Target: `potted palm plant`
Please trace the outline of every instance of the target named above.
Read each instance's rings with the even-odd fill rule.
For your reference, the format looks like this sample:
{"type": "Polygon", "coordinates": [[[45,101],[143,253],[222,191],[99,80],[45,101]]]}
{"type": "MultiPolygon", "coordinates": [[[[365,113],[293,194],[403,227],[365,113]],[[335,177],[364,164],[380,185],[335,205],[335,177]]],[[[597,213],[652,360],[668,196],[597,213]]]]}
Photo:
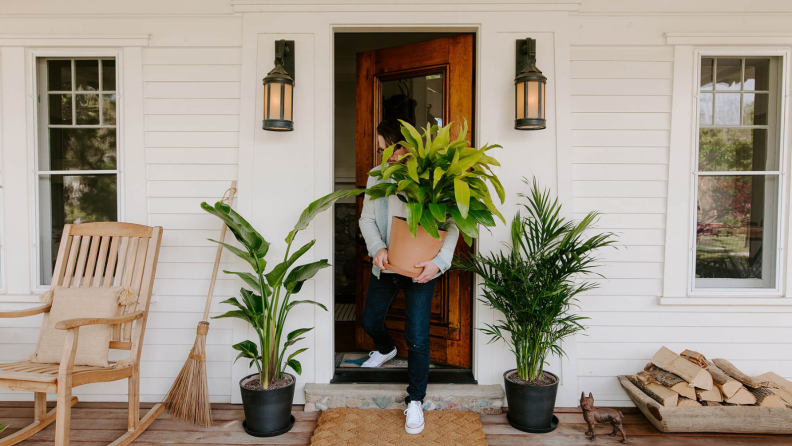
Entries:
{"type": "Polygon", "coordinates": [[[256,366],[258,372],[243,378],[240,382],[245,418],[243,426],[248,434],[258,436],[271,436],[283,434],[292,428],[295,421],[291,414],[296,378],[285,370],[287,366],[297,373],[301,374],[301,364],[295,357],[308,349],[301,348],[286,356],[289,348],[301,340],[313,328],[300,328],[284,334],[283,329],[290,311],[297,305],[308,304],[327,310],[323,304],[310,300],[292,300],[293,296],[299,293],[304,283],[322,269],[331,266],[326,259],[298,266],[293,265],[314,245],[315,240],[310,241],[292,253],[292,245],[298,232],[306,228],[316,215],[332,206],[338,199],[360,193],[360,188],[353,191],[345,190],[334,192],[311,203],[303,212],[294,228],[285,239],[287,246],[283,260],[265,273],[267,255],[270,245],[247,221],[222,201],[211,206],[204,202],[200,207],[222,220],[244,249],[223,243],[227,250],[246,261],[254,273],[227,271],[223,273],[239,276],[250,289],[242,288],[240,292],[241,299],[231,298],[222,302],[232,305],[237,308],[215,318],[239,318],[251,324],[257,335],[257,342],[245,340],[232,347],[239,352],[237,360],[241,358],[249,359],[251,367],[256,366]]]}
{"type": "Polygon", "coordinates": [[[502,339],[516,357],[517,368],[504,372],[504,382],[509,408],[508,420],[512,426],[523,431],[538,433],[553,431],[559,422],[553,414],[559,381],[557,376],[543,369],[549,355],[565,356],[561,343],[566,338],[584,329],[581,321],[587,318],[569,313],[579,294],[597,287],[595,283],[579,280],[592,273],[596,262],[594,255],[597,250],[615,243],[614,235],[610,233],[588,235],[597,219],[598,212],[591,212],[578,222],[568,221],[560,215],[561,207],[557,199],[551,200],[548,189],[541,192],[535,180],[532,185],[524,180],[531,188],[529,196],[519,194],[529,202],[523,206],[528,215],[524,217],[517,213],[512,222],[510,252],[501,252],[456,259],[455,267],[473,272],[481,276],[484,296],[481,300],[502,313],[502,319],[481,329],[494,342],[502,339]]]}
{"type": "Polygon", "coordinates": [[[466,120],[457,138],[451,142],[450,135],[451,123],[444,127],[427,125],[422,136],[413,126],[401,120],[402,125],[401,132],[405,139],[387,148],[382,155],[382,165],[368,173],[382,181],[365,191],[373,199],[395,195],[407,205],[406,219],[394,217],[391,227],[389,254],[389,269],[393,268],[395,272],[415,277],[422,271],[413,265],[430,259],[440,251],[445,234],[437,225],[445,223],[449,217],[453,218],[467,244],[471,244],[473,239],[478,237],[477,223],[488,228],[495,225],[495,214],[505,223],[504,218],[495,206],[486,183],[491,183],[502,205],[505,198],[504,188],[490,166],[500,166],[497,160],[486,154],[489,150],[502,147],[496,144],[486,145],[479,149],[471,148],[466,138],[468,127],[466,120]],[[400,162],[388,165],[387,161],[393,154],[398,145],[404,147],[409,151],[400,158],[400,162]]]}

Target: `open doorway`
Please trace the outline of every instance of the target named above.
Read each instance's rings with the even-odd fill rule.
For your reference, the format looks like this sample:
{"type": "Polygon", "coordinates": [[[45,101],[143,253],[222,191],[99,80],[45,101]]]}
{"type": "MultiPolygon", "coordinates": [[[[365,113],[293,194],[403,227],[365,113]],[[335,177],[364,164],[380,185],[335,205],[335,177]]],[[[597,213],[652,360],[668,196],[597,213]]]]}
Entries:
{"type": "MultiPolygon", "coordinates": [[[[401,118],[419,128],[429,123],[439,125],[466,120],[473,129],[474,36],[466,33],[336,33],[334,44],[334,148],[335,190],[365,187],[368,170],[382,162],[376,152],[374,128],[384,118],[401,118]]],[[[406,382],[406,345],[403,340],[404,315],[404,297],[401,292],[394,300],[386,323],[399,349],[399,355],[379,369],[360,369],[374,345],[362,331],[360,320],[364,306],[371,266],[358,225],[362,197],[337,203],[335,207],[335,254],[334,263],[335,285],[335,374],[332,382],[406,382]]],[[[462,272],[447,272],[438,281],[433,302],[431,321],[431,355],[430,382],[475,383],[471,370],[473,285],[472,276],[462,272]]],[[[459,239],[457,254],[471,250],[459,239]]]]}

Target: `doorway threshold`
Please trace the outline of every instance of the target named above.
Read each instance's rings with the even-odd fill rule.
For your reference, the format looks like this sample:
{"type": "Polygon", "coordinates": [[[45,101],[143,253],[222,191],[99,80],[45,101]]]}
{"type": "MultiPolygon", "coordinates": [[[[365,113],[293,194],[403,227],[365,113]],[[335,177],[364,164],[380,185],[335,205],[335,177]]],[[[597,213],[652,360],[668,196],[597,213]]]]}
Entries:
{"type": "MultiPolygon", "coordinates": [[[[332,384],[378,383],[387,384],[404,384],[408,383],[408,370],[405,368],[377,368],[371,369],[349,368],[340,368],[335,368],[334,375],[330,382],[332,384]]],[[[429,384],[478,384],[477,380],[475,379],[471,369],[461,368],[438,368],[429,370],[429,384]]]]}

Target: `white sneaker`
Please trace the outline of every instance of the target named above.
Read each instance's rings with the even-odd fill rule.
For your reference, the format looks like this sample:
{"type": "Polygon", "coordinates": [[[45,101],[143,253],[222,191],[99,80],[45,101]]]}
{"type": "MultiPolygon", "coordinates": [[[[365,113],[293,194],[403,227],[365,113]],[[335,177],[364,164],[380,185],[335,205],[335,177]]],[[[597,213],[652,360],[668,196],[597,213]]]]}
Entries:
{"type": "Polygon", "coordinates": [[[397,353],[397,349],[395,348],[389,353],[385,355],[381,354],[376,350],[369,353],[370,358],[360,366],[363,368],[377,368],[382,366],[386,362],[395,357],[397,353]]]}
{"type": "Polygon", "coordinates": [[[408,434],[419,434],[424,428],[424,417],[421,402],[417,401],[411,401],[404,413],[406,416],[405,429],[408,434]]]}

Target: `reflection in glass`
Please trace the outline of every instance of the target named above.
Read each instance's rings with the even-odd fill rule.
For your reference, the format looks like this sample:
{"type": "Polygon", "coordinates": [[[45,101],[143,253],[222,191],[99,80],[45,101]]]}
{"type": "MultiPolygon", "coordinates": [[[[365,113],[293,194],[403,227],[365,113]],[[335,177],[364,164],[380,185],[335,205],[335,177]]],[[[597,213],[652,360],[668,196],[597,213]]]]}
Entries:
{"type": "MultiPolygon", "coordinates": [[[[696,286],[714,286],[703,283],[700,279],[768,279],[775,267],[775,252],[763,252],[766,245],[771,251],[775,238],[774,231],[765,231],[765,222],[776,221],[778,184],[776,176],[699,176],[698,185],[696,250],[696,286]]],[[[730,286],[759,287],[763,284],[739,282],[730,286]]]]}
{"type": "Polygon", "coordinates": [[[768,107],[769,95],[762,93],[745,93],[743,100],[743,109],[742,113],[743,117],[743,125],[768,125],[768,107]]]}
{"type": "Polygon", "coordinates": [[[42,281],[49,285],[64,225],[81,223],[117,221],[117,205],[116,174],[105,175],[43,175],[39,177],[40,212],[41,224],[40,228],[42,269],[42,281]]]}
{"type": "Polygon", "coordinates": [[[102,97],[102,124],[107,125],[116,125],[116,94],[103,94],[102,97]]]}
{"type": "Polygon", "coordinates": [[[701,93],[699,96],[699,113],[700,125],[713,125],[713,93],[701,93]]]}
{"type": "Polygon", "coordinates": [[[714,58],[701,58],[701,65],[700,88],[702,90],[713,90],[713,74],[714,58]]]}
{"type": "Polygon", "coordinates": [[[49,105],[49,124],[56,125],[72,125],[72,94],[48,94],[49,105]]]}
{"type": "Polygon", "coordinates": [[[740,93],[723,93],[715,95],[714,125],[740,125],[740,93]]]}
{"type": "Polygon", "coordinates": [[[47,60],[47,65],[48,91],[71,91],[71,60],[47,60]]]}
{"type": "Polygon", "coordinates": [[[99,125],[99,94],[78,94],[75,96],[76,116],[76,125],[99,125]]]}
{"type": "Polygon", "coordinates": [[[738,58],[733,59],[729,58],[717,58],[716,86],[716,90],[741,90],[742,66],[742,60],[738,58]]]}
{"type": "Polygon", "coordinates": [[[769,79],[770,59],[745,59],[745,90],[754,90],[765,91],[769,90],[769,79]]]}
{"type": "Polygon", "coordinates": [[[102,91],[112,91],[116,90],[115,81],[115,60],[102,60],[102,91]]]}
{"type": "Polygon", "coordinates": [[[75,90],[80,91],[95,91],[99,90],[99,75],[98,60],[75,60],[75,78],[76,86],[75,90]]]}
{"type": "Polygon", "coordinates": [[[116,170],[116,128],[49,128],[50,149],[49,157],[41,156],[41,170],[116,170]]]}
{"type": "Polygon", "coordinates": [[[394,118],[404,120],[418,127],[425,127],[427,123],[443,127],[443,77],[441,73],[432,75],[386,81],[382,81],[382,119],[394,118]]]}
{"type": "Polygon", "coordinates": [[[767,129],[737,129],[733,128],[725,129],[701,128],[699,138],[699,171],[710,172],[739,171],[772,171],[778,169],[776,157],[768,160],[767,151],[767,129]]]}

